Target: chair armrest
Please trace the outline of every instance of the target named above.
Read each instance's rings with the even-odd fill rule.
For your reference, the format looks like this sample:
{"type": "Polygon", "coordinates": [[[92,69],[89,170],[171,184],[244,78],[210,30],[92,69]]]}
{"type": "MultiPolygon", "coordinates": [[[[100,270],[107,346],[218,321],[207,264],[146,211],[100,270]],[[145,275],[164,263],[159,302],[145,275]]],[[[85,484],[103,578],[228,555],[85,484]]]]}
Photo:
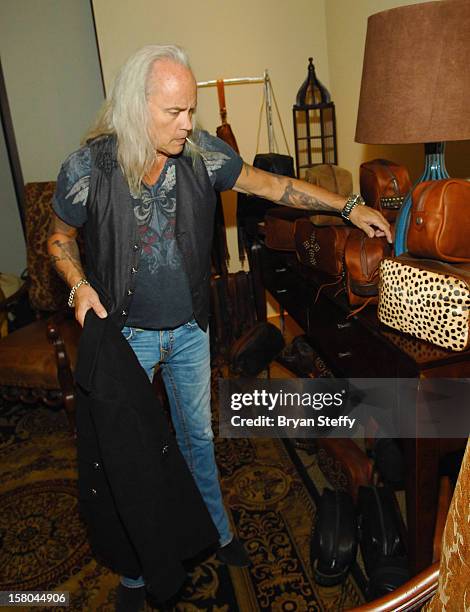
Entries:
{"type": "Polygon", "coordinates": [[[74,417],[75,409],[75,387],[71,363],[61,331],[61,325],[70,326],[71,323],[75,325],[74,321],[66,320],[68,318],[65,312],[60,312],[53,315],[47,322],[47,327],[46,334],[49,342],[54,346],[57,366],[57,375],[62,394],[64,405],[69,421],[71,431],[75,436],[75,421],[74,417]]]}
{"type": "Polygon", "coordinates": [[[356,608],[350,610],[350,612],[404,612],[418,609],[433,596],[437,589],[439,573],[439,563],[435,563],[428,568],[420,573],[390,594],[356,608]]]}
{"type": "Polygon", "coordinates": [[[59,312],[51,316],[47,322],[46,333],[48,340],[55,348],[57,363],[59,380],[61,383],[61,376],[65,374],[68,382],[72,377],[71,368],[69,359],[67,353],[64,340],[61,334],[60,327],[66,317],[65,312],[59,312]]]}

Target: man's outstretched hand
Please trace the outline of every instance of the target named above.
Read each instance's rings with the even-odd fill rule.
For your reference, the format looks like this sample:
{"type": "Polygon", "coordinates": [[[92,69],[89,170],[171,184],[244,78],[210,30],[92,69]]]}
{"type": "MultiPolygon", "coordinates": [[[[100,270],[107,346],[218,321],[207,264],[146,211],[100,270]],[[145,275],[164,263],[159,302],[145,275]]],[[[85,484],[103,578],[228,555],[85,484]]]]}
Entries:
{"type": "Polygon", "coordinates": [[[351,212],[349,218],[351,222],[366,233],[370,237],[374,237],[386,236],[389,243],[393,242],[390,225],[380,212],[367,206],[359,206],[355,206],[351,212]]]}

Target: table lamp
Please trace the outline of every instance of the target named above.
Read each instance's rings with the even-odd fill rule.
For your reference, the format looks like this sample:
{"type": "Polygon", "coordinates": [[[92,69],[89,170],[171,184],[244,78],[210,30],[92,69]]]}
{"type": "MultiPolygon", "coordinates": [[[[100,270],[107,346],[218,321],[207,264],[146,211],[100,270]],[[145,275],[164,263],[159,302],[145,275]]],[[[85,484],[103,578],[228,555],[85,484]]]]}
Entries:
{"type": "MultiPolygon", "coordinates": [[[[418,182],[448,178],[444,157],[445,141],[470,139],[470,0],[443,0],[393,8],[370,16],[368,22],[355,141],[369,144],[390,144],[423,143],[425,147],[425,169],[418,182]]],[[[395,252],[398,256],[406,250],[406,236],[411,206],[411,191],[404,202],[396,223],[395,252]]]]}

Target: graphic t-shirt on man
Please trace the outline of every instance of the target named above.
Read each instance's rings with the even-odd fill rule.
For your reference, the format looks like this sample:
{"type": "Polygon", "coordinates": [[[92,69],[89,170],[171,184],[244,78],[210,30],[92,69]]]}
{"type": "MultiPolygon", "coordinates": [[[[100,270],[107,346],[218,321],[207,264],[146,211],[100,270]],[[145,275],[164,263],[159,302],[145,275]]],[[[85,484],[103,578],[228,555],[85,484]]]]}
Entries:
{"type": "MultiPolygon", "coordinates": [[[[140,199],[136,199],[134,210],[142,245],[135,292],[130,307],[126,325],[148,329],[172,329],[190,320],[193,314],[190,290],[184,264],[175,236],[177,206],[184,206],[184,202],[176,202],[176,162],[169,157],[155,185],[143,186],[140,199]]],[[[91,169],[91,155],[89,146],[84,146],[70,155],[62,166],[58,178],[53,204],[54,211],[65,223],[77,227],[84,225],[87,219],[87,203],[91,169]]],[[[243,161],[226,143],[202,130],[198,134],[198,143],[205,166],[214,189],[222,191],[232,188],[240,173],[243,161]]]]}

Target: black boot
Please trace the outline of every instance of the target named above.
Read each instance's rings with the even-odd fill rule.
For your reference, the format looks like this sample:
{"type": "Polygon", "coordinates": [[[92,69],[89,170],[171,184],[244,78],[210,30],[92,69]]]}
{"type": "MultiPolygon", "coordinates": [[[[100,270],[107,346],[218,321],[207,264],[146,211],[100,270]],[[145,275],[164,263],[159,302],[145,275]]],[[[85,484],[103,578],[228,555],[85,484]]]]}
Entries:
{"type": "Polygon", "coordinates": [[[229,543],[222,547],[218,548],[216,555],[218,559],[227,565],[238,567],[248,567],[251,563],[251,562],[241,542],[234,536],[229,543]]]}

